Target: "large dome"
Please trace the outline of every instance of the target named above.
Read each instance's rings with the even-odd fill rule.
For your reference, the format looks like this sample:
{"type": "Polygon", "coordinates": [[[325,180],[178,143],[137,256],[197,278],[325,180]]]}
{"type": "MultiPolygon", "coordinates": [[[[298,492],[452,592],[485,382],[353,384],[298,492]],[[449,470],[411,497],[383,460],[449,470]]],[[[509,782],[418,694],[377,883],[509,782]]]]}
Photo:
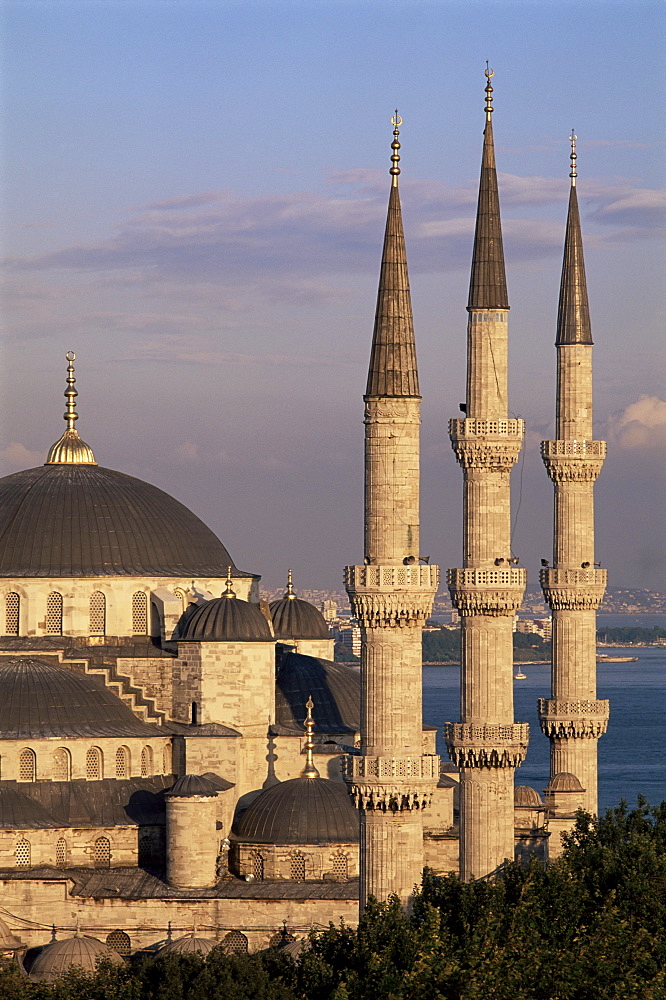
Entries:
{"type": "Polygon", "coordinates": [[[226,549],[210,529],[182,504],[161,490],[143,481],[119,472],[88,464],[48,464],[0,478],[0,577],[66,577],[111,576],[222,577],[233,563],[226,549]]]}
{"type": "Polygon", "coordinates": [[[113,964],[123,964],[122,958],[113,949],[92,937],[81,935],[77,932],[76,936],[59,941],[55,941],[46,946],[35,959],[30,970],[30,978],[37,981],[52,981],[73,967],[81,968],[88,973],[95,972],[99,958],[105,958],[113,964]]]}
{"type": "Polygon", "coordinates": [[[345,786],[341,782],[320,778],[301,777],[279,783],[263,791],[250,805],[240,818],[234,831],[235,840],[245,843],[281,844],[355,843],[359,838],[359,817],[345,786]]]}

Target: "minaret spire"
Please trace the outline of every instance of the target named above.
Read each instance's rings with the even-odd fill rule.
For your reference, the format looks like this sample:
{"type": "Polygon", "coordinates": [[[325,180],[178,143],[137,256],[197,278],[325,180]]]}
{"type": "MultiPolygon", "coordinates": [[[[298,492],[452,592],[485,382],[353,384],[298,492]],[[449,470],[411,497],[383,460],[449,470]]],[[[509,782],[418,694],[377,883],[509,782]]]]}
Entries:
{"type": "Polygon", "coordinates": [[[75,426],[78,416],[76,409],[76,398],[78,394],[75,388],[76,379],[74,375],[74,362],[76,355],[73,351],[69,351],[65,356],[68,363],[67,372],[67,387],[64,393],[66,400],[66,411],[63,416],[67,424],[66,430],[60,439],[51,447],[45,464],[78,464],[97,465],[91,448],[80,438],[75,426]]]}
{"type": "Polygon", "coordinates": [[[391,185],[368,380],[365,398],[365,497],[364,564],[345,567],[345,584],[354,613],[361,626],[361,753],[345,759],[345,779],[360,813],[361,875],[360,904],[362,910],[370,894],[383,901],[395,893],[407,907],[415,885],[421,881],[424,859],[422,810],[429,804],[439,776],[439,757],[423,754],[422,711],[422,627],[431,610],[438,581],[438,567],[421,564],[419,554],[419,455],[420,401],[408,276],[398,186],[398,137],[401,120],[396,111],[392,148],[391,185]]]}
{"type": "Polygon", "coordinates": [[[558,314],[556,345],[571,344],[592,344],[591,328],[589,310],[581,230],[576,185],[577,172],[576,165],[576,145],[577,137],[573,131],[570,136],[571,148],[571,168],[570,175],[571,181],[558,314]]]}
{"type": "Polygon", "coordinates": [[[485,71],[486,80],[486,119],[473,254],[469,291],[468,310],[488,308],[509,309],[504,259],[492,121],[492,87],[490,81],[495,72],[487,67],[485,71]]]}
{"type": "Polygon", "coordinates": [[[385,233],[366,396],[391,396],[420,398],[413,325],[411,301],[398,181],[399,173],[399,130],[402,120],[396,111],[392,121],[394,126],[390,174],[392,178],[385,233]]]}

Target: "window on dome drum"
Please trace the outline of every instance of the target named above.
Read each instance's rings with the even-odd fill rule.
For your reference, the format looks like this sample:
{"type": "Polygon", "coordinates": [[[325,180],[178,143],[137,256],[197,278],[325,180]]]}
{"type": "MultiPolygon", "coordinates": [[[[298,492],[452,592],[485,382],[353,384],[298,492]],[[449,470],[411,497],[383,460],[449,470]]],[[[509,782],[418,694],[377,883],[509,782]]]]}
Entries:
{"type": "Polygon", "coordinates": [[[47,634],[58,635],[62,635],[63,623],[63,599],[61,594],[57,592],[51,592],[47,598],[45,628],[47,634]]]}
{"type": "Polygon", "coordinates": [[[306,859],[304,855],[300,853],[296,853],[291,856],[291,879],[295,881],[305,881],[306,873],[306,859]]]}
{"type": "Polygon", "coordinates": [[[153,753],[152,748],[148,746],[144,746],[141,755],[141,777],[147,777],[153,774],[153,753]]]}
{"type": "Polygon", "coordinates": [[[252,856],[252,873],[256,881],[264,881],[264,858],[260,853],[254,852],[252,856]]]}
{"type": "Polygon", "coordinates": [[[35,752],[31,749],[26,748],[22,750],[19,756],[19,781],[36,781],[36,757],[35,752]]]}
{"type": "Polygon", "coordinates": [[[103,758],[102,751],[96,747],[92,747],[87,751],[86,758],[86,776],[87,780],[101,780],[103,777],[103,758]]]}
{"type": "Polygon", "coordinates": [[[172,772],[172,759],[171,746],[168,744],[166,744],[163,749],[163,772],[166,776],[172,772]]]}
{"type": "Polygon", "coordinates": [[[19,624],[20,598],[18,594],[13,592],[6,595],[5,600],[5,635],[19,636],[19,624]]]}
{"type": "Polygon", "coordinates": [[[287,931],[287,930],[285,925],[284,929],[273,934],[269,941],[269,947],[278,947],[283,944],[294,942],[296,939],[294,935],[287,931]]]}
{"type": "Polygon", "coordinates": [[[24,839],[20,839],[16,845],[15,852],[16,868],[29,868],[31,865],[31,846],[30,842],[24,839]]]}
{"type": "Polygon", "coordinates": [[[65,838],[60,838],[56,844],[56,850],[55,854],[57,867],[65,867],[67,863],[67,844],[65,838]]]}
{"type": "Polygon", "coordinates": [[[241,932],[237,930],[232,930],[223,939],[222,943],[224,950],[227,954],[248,954],[248,938],[241,932]]]}
{"type": "Polygon", "coordinates": [[[120,929],[110,932],[106,939],[106,944],[122,956],[129,956],[131,953],[131,940],[128,934],[120,929]]]}
{"type": "Polygon", "coordinates": [[[333,875],[335,879],[342,881],[348,880],[348,857],[340,851],[332,856],[332,865],[333,875]]]}
{"type": "Polygon", "coordinates": [[[106,868],[110,867],[111,855],[111,844],[109,839],[105,837],[100,837],[95,839],[93,857],[94,868],[106,868]]]}
{"type": "Polygon", "coordinates": [[[132,597],[132,633],[144,635],[147,633],[148,623],[148,602],[147,595],[143,592],[135,592],[132,597]]]}
{"type": "Polygon", "coordinates": [[[116,779],[125,779],[130,777],[130,754],[129,749],[125,746],[117,747],[116,754],[116,779]]]}
{"type": "Polygon", "coordinates": [[[105,596],[102,592],[96,591],[91,595],[90,602],[90,611],[89,630],[91,636],[98,635],[102,636],[106,634],[106,600],[105,596]]]}
{"type": "Polygon", "coordinates": [[[53,780],[58,781],[69,781],[71,778],[71,756],[69,752],[66,748],[60,747],[55,750],[53,756],[53,780]]]}

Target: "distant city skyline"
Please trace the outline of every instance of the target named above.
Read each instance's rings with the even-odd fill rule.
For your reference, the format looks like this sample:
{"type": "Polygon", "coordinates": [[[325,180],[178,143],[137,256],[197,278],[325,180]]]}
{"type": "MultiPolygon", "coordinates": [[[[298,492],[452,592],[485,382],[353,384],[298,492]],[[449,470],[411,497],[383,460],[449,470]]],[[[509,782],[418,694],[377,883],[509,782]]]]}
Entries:
{"type": "Polygon", "coordinates": [[[342,567],[362,559],[363,404],[389,181],[391,115],[396,104],[403,118],[400,180],[423,399],[422,458],[422,552],[444,569],[460,565],[461,485],[446,426],[464,398],[467,289],[482,136],[485,59],[494,69],[494,122],[510,301],[511,409],[527,421],[526,447],[514,475],[514,550],[536,586],[541,557],[551,558],[552,489],[538,454],[540,440],[552,437],[555,391],[555,324],[568,191],[569,131],[578,133],[578,183],[595,352],[595,436],[609,441],[608,457],[597,486],[597,556],[609,571],[609,587],[664,588],[663,507],[666,407],[663,395],[663,207],[664,155],[657,122],[662,101],[663,5],[654,3],[498,2],[233,2],[122,0],[52,4],[6,0],[1,17],[4,191],[2,201],[5,267],[0,475],[41,464],[63,428],[66,351],[76,350],[79,429],[101,464],[146,479],[184,502],[217,533],[240,568],[261,574],[267,590],[280,589],[291,566],[297,590],[342,590],[342,567]]]}

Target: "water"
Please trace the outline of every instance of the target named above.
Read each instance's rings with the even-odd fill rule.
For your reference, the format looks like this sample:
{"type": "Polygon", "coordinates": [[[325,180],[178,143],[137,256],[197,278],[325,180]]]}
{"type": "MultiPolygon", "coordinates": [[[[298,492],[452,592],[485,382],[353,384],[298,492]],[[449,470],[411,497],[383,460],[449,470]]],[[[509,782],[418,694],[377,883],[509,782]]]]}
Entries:
{"type": "MultiPolygon", "coordinates": [[[[621,797],[634,806],[638,794],[642,793],[652,805],[666,799],[666,741],[664,735],[666,700],[666,647],[602,647],[601,652],[606,655],[637,656],[637,663],[597,663],[598,697],[610,699],[611,714],[607,732],[598,742],[599,780],[599,811],[618,804],[621,797]]],[[[530,744],[525,762],[516,772],[516,784],[532,785],[541,795],[549,777],[549,741],[540,731],[536,711],[537,698],[550,696],[550,664],[522,664],[521,669],[528,677],[514,682],[515,720],[530,723],[530,744]]],[[[438,726],[437,751],[444,759],[448,759],[441,732],[443,722],[459,720],[459,668],[450,666],[423,667],[423,684],[424,722],[438,726]]]]}

